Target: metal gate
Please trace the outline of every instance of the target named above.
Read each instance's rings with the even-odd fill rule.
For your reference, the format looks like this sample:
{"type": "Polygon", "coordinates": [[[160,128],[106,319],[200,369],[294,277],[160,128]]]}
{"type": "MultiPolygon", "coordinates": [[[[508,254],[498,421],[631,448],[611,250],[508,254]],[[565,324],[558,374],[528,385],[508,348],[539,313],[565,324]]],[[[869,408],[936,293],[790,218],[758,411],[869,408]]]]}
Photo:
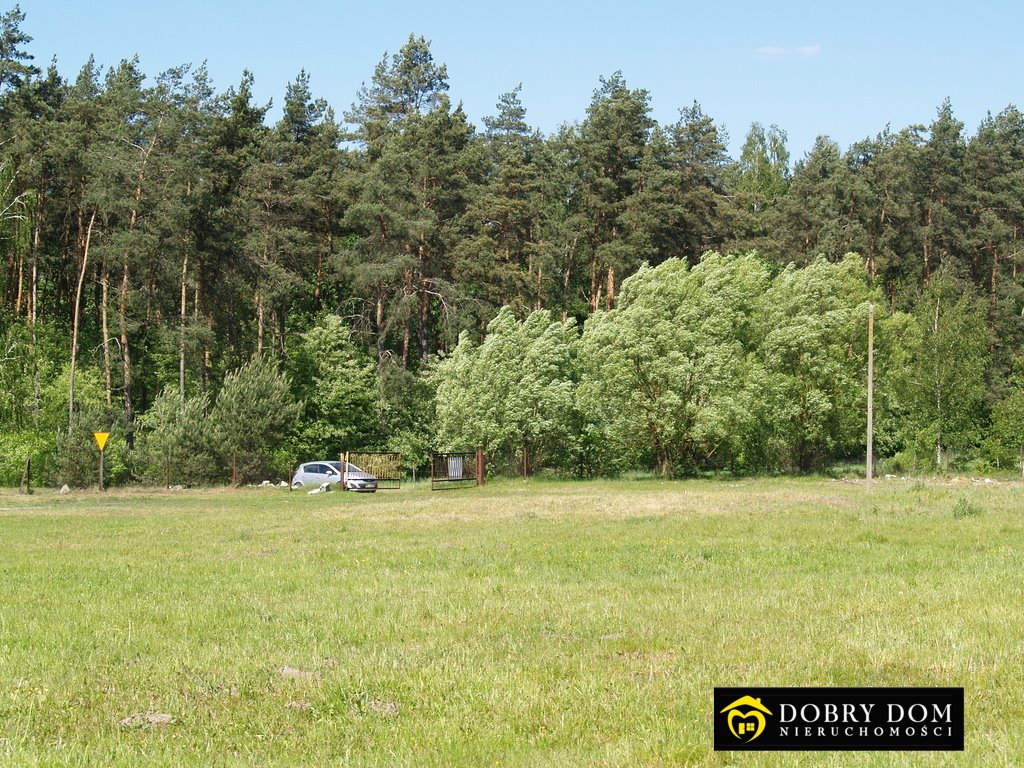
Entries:
{"type": "Polygon", "coordinates": [[[431,466],[431,490],[440,490],[482,486],[485,480],[484,460],[482,449],[474,452],[458,452],[436,453],[432,455],[431,466]]]}
{"type": "Polygon", "coordinates": [[[403,476],[401,453],[381,452],[346,452],[341,455],[341,460],[346,487],[348,479],[376,481],[376,488],[380,490],[399,489],[403,476]]]}

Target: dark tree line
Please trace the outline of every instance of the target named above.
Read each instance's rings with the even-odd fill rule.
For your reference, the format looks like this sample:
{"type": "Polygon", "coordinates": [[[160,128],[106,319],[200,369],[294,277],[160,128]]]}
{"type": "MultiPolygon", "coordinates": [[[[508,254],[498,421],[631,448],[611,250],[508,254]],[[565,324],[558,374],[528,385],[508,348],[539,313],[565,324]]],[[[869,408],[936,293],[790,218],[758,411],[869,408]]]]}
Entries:
{"type": "MultiPolygon", "coordinates": [[[[210,422],[210,439],[190,452],[167,448],[173,416],[212,420],[227,379],[237,389],[256,360],[271,360],[288,385],[295,418],[273,428],[281,439],[250,450],[252,467],[346,447],[391,445],[417,457],[435,440],[435,359],[451,354],[463,333],[478,344],[503,306],[519,319],[543,309],[557,322],[584,324],[619,307],[624,280],[673,259],[695,268],[707,252],[756,253],[770,273],[858,254],[865,285],[893,312],[919,318],[919,329],[957,295],[971,298],[963,311],[981,318],[983,395],[960,453],[978,455],[996,415],[1005,433],[1021,339],[1024,221],[1024,119],[1014,106],[986,119],[971,136],[946,102],[929,125],[884,132],[844,150],[826,137],[791,165],[784,130],[752,125],[738,160],[728,156],[726,135],[695,102],[667,126],[652,119],[648,91],[630,87],[618,72],[600,80],[583,120],[547,136],[530,127],[518,87],[499,97],[495,114],[476,127],[450,96],[446,68],[434,60],[428,42],[412,35],[396,54],[384,56],[340,119],[301,72],[285,91],[281,118],[270,124],[267,105],[254,102],[251,73],[219,92],[203,68],[181,66],[147,81],[135,58],[106,69],[90,59],[73,79],[35,66],[25,48],[24,16],[17,7],[0,17],[0,325],[5,454],[38,456],[54,477],[70,477],[93,423],[123,436],[122,478],[209,452],[205,467],[239,467],[235,424],[210,422]]],[[[846,437],[811,460],[784,463],[788,468],[813,469],[852,450],[846,437]]],[[[667,456],[636,449],[636,462],[667,466],[667,456]]],[[[910,449],[906,435],[885,446],[892,453],[910,449]]],[[[278,392],[260,367],[260,392],[278,392]]]]}

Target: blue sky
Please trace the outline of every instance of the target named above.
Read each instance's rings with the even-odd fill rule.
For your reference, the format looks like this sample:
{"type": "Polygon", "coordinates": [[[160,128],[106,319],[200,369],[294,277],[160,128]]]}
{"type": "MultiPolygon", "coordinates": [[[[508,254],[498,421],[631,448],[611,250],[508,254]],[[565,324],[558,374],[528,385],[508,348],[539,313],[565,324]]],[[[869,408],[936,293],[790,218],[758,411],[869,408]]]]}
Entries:
{"type": "Polygon", "coordinates": [[[793,160],[801,158],[819,134],[829,135],[843,147],[886,128],[930,122],[946,97],[971,134],[988,111],[998,112],[1011,103],[1024,108],[1019,34],[1024,27],[1024,4],[1007,0],[991,2],[788,2],[602,2],[520,0],[501,4],[401,2],[381,4],[292,0],[291,4],[219,0],[146,3],[99,0],[64,2],[23,0],[24,30],[35,39],[28,48],[42,67],[55,55],[60,73],[71,79],[91,54],[106,67],[138,53],[143,71],[151,76],[174,65],[206,62],[218,91],[238,82],[245,67],[254,72],[258,99],[280,105],[286,84],[304,67],[310,74],[313,90],[340,113],[347,109],[385,51],[395,52],[412,32],[431,40],[434,59],[447,64],[453,100],[461,101],[473,122],[493,113],[498,95],[520,84],[529,122],[547,133],[582,118],[600,78],[620,69],[630,86],[649,90],[655,119],[673,123],[680,109],[696,100],[731,136],[730,147],[736,154],[751,123],[777,124],[787,132],[793,160]]]}

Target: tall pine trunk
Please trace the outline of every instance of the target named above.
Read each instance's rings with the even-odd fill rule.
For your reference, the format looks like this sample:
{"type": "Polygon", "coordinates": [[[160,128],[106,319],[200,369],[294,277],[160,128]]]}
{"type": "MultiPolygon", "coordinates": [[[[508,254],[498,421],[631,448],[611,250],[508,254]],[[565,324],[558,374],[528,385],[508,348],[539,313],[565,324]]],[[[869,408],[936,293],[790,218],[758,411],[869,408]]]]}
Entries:
{"type": "Polygon", "coordinates": [[[578,237],[575,237],[571,245],[567,246],[565,256],[565,266],[562,276],[562,319],[563,323],[568,320],[569,295],[572,273],[574,268],[575,254],[578,243],[578,237]]]}
{"type": "Polygon", "coordinates": [[[33,227],[29,305],[28,315],[31,335],[33,394],[33,426],[38,430],[41,404],[41,385],[36,357],[37,335],[36,323],[37,315],[38,283],[38,260],[41,246],[44,215],[46,178],[41,176],[36,202],[33,227]]]}
{"type": "MultiPolygon", "coordinates": [[[[129,290],[131,282],[131,270],[129,254],[125,251],[122,261],[122,273],[118,301],[118,328],[121,347],[123,390],[123,399],[126,427],[125,441],[129,448],[134,448],[134,408],[132,390],[133,376],[131,350],[129,340],[129,328],[127,319],[129,290]]],[[[138,222],[139,210],[142,199],[142,187],[145,165],[156,143],[154,139],[144,153],[142,167],[139,172],[134,193],[134,202],[129,221],[129,232],[134,233],[138,222]]]]}
{"type": "Polygon", "coordinates": [[[108,313],[109,289],[109,271],[105,258],[102,263],[101,276],[101,298],[100,307],[102,342],[104,369],[105,397],[107,407],[112,409],[112,391],[113,387],[112,376],[112,362],[111,358],[108,313]]]}
{"type": "Polygon", "coordinates": [[[75,375],[78,352],[78,343],[80,320],[81,298],[88,262],[89,251],[96,214],[95,209],[91,215],[85,235],[78,277],[73,311],[72,334],[69,369],[69,416],[68,425],[70,430],[73,422],[75,389],[75,375]]]}
{"type": "Polygon", "coordinates": [[[186,250],[183,256],[180,286],[179,329],[179,405],[184,408],[185,398],[186,352],[187,293],[187,280],[189,256],[186,250]]]}
{"type": "Polygon", "coordinates": [[[255,300],[256,306],[257,334],[257,354],[262,354],[264,340],[265,326],[264,309],[261,294],[257,291],[255,300]]]}
{"type": "Polygon", "coordinates": [[[118,326],[121,348],[123,387],[123,398],[126,426],[125,442],[129,448],[134,448],[134,415],[132,391],[132,365],[127,318],[128,300],[130,281],[130,268],[127,256],[125,256],[122,266],[122,274],[118,300],[118,326]]]}
{"type": "Polygon", "coordinates": [[[421,363],[426,362],[429,351],[429,341],[428,332],[430,301],[430,296],[424,284],[420,289],[419,304],[418,333],[419,358],[421,363]]]}
{"type": "Polygon", "coordinates": [[[417,250],[418,270],[417,281],[418,305],[417,340],[420,364],[424,363],[427,359],[429,346],[428,334],[430,299],[427,287],[428,283],[428,263],[429,253],[424,245],[426,238],[425,233],[421,233],[417,250]]]}
{"type": "Polygon", "coordinates": [[[383,295],[383,290],[379,285],[376,291],[375,314],[375,323],[377,342],[378,361],[382,360],[384,356],[384,346],[385,338],[383,295]]]}

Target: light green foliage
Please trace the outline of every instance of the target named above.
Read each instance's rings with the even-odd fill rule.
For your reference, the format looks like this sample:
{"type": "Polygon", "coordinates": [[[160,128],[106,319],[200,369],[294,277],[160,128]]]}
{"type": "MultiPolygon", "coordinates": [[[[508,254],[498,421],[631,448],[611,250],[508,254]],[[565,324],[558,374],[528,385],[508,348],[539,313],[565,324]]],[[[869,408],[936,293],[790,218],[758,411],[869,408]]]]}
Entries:
{"type": "Polygon", "coordinates": [[[1024,476],[1024,371],[1021,370],[1022,360],[1017,360],[1017,372],[1011,379],[1009,390],[1004,398],[993,406],[992,413],[992,423],[985,442],[986,453],[999,464],[1003,466],[1018,466],[1024,476]]]}
{"type": "Polygon", "coordinates": [[[30,422],[32,411],[35,405],[33,387],[34,350],[31,341],[30,329],[24,324],[18,323],[6,327],[0,335],[0,425],[5,429],[18,429],[30,422]]]}
{"type": "Polygon", "coordinates": [[[875,360],[874,423],[875,455],[882,457],[897,457],[893,469],[902,472],[918,466],[912,451],[907,452],[906,426],[909,420],[910,406],[907,400],[909,394],[904,384],[908,371],[913,367],[919,343],[919,327],[913,315],[898,311],[887,312],[886,305],[875,303],[875,360]]]}
{"type": "Polygon", "coordinates": [[[212,446],[205,426],[209,405],[209,398],[205,393],[180,402],[178,392],[165,388],[139,421],[143,429],[139,448],[149,479],[158,479],[166,485],[177,484],[192,485],[213,479],[212,446]]]}
{"type": "Polygon", "coordinates": [[[776,125],[772,125],[766,133],[762,125],[756,122],[751,125],[741,152],[740,160],[738,165],[739,177],[737,188],[747,196],[746,203],[756,212],[774,206],[785,194],[790,178],[789,153],[786,147],[787,133],[776,125]]]}
{"type": "MultiPolygon", "coordinates": [[[[266,357],[256,356],[249,362],[227,376],[210,415],[211,430],[221,457],[230,468],[232,482],[257,479],[259,472],[269,470],[269,457],[273,450],[282,444],[301,413],[302,405],[291,395],[289,379],[279,372],[275,363],[266,357]]],[[[288,467],[275,467],[280,472],[288,467]]]]}
{"type": "Polygon", "coordinates": [[[726,256],[710,253],[692,270],[682,261],[672,259],[655,268],[644,268],[624,283],[618,309],[596,315],[587,322],[583,336],[584,377],[580,389],[581,410],[601,425],[617,458],[605,457],[621,466],[655,463],[663,475],[731,461],[742,451],[737,442],[750,411],[747,355],[752,339],[751,316],[768,283],[767,267],[754,256],[726,256]]]}
{"type": "MultiPolygon", "coordinates": [[[[105,405],[99,371],[81,367],[75,379],[80,379],[74,420],[70,432],[68,426],[68,365],[57,362],[67,351],[56,346],[53,329],[37,326],[34,333],[26,323],[9,325],[0,339],[0,427],[3,435],[0,439],[0,482],[15,486],[20,480],[26,458],[31,458],[33,482],[37,484],[70,484],[85,485],[98,481],[92,432],[108,430],[113,425],[105,405]]],[[[117,479],[125,476],[123,445],[114,440],[111,450],[108,477],[117,479]]]]}
{"type": "Polygon", "coordinates": [[[489,326],[485,341],[476,347],[465,333],[452,355],[438,366],[434,374],[437,383],[436,410],[440,446],[451,449],[469,449],[483,447],[491,464],[507,468],[520,464],[526,472],[533,466],[564,468],[570,465],[575,432],[576,332],[574,325],[553,321],[548,311],[533,312],[523,323],[517,322],[510,309],[503,308],[489,326]]]}
{"type": "Polygon", "coordinates": [[[759,338],[758,353],[765,374],[758,387],[757,411],[764,461],[769,466],[804,472],[821,468],[830,460],[855,452],[863,442],[865,431],[867,320],[869,301],[883,302],[869,291],[860,258],[850,254],[838,264],[819,259],[802,270],[791,265],[778,275],[760,302],[757,320],[759,338]]]}
{"type": "Polygon", "coordinates": [[[54,441],[52,464],[48,461],[44,463],[45,476],[55,485],[68,484],[74,488],[98,484],[99,452],[94,437],[94,432],[109,432],[111,436],[105,450],[104,473],[106,483],[116,484],[128,479],[130,459],[124,437],[124,423],[119,413],[111,411],[106,405],[102,372],[99,368],[79,366],[76,372],[75,408],[69,425],[68,420],[68,385],[69,369],[66,367],[42,389],[42,408],[40,423],[45,437],[54,441]]]}
{"type": "Polygon", "coordinates": [[[786,147],[786,132],[773,124],[766,133],[762,125],[754,122],[749,130],[738,161],[727,168],[728,185],[733,194],[725,213],[727,224],[724,228],[729,249],[741,252],[754,250],[783,265],[798,255],[787,252],[782,240],[786,228],[777,223],[777,208],[785,201],[790,181],[789,153],[786,147]]]}
{"type": "Polygon", "coordinates": [[[898,383],[909,412],[906,425],[908,443],[921,457],[934,456],[933,468],[944,469],[949,461],[949,451],[962,454],[976,447],[981,440],[984,421],[985,376],[989,354],[990,335],[985,320],[985,310],[968,286],[956,280],[944,269],[933,276],[917,303],[914,313],[917,328],[912,343],[912,362],[898,383]]]}
{"type": "Polygon", "coordinates": [[[19,487],[24,470],[26,459],[31,459],[30,482],[31,487],[48,482],[47,467],[51,467],[54,448],[54,440],[34,430],[25,430],[14,432],[3,430],[0,434],[0,485],[7,487],[19,487]]]}
{"type": "Polygon", "coordinates": [[[337,315],[324,315],[304,334],[289,363],[291,378],[298,399],[306,403],[292,445],[295,462],[336,458],[343,451],[375,447],[377,438],[377,383],[373,363],[350,339],[350,331],[337,315]]]}

